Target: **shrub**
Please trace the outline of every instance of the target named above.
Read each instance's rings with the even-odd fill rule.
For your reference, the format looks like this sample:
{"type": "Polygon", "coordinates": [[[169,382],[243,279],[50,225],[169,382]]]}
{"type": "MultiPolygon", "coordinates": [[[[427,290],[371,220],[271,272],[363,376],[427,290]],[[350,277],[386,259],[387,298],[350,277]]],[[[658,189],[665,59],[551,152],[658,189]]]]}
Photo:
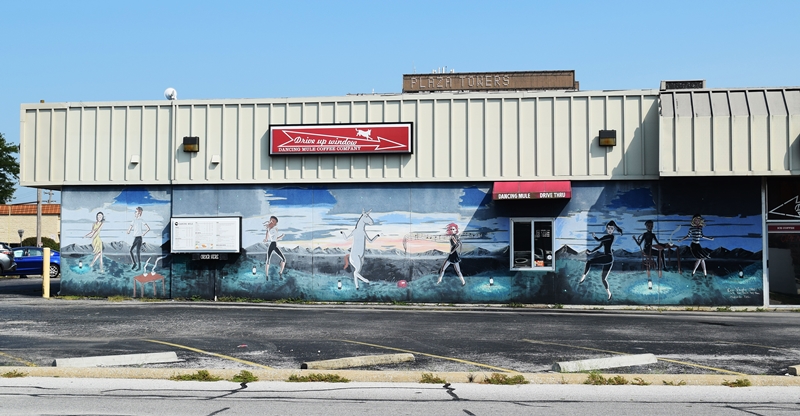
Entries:
{"type": "MultiPolygon", "coordinates": [[[[60,251],[60,244],[52,239],[47,237],[41,237],[42,247],[49,247],[51,250],[60,251]]],[[[20,246],[36,246],[36,237],[28,237],[23,239],[20,246]]]]}

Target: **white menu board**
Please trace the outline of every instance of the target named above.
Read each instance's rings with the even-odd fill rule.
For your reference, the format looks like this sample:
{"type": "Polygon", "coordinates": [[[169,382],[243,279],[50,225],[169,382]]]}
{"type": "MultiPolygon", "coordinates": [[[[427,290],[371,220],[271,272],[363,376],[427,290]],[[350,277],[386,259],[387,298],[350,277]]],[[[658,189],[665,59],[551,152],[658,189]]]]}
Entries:
{"type": "Polygon", "coordinates": [[[241,217],[174,217],[170,219],[171,227],[171,253],[212,253],[216,252],[235,253],[240,252],[241,238],[241,217]]]}

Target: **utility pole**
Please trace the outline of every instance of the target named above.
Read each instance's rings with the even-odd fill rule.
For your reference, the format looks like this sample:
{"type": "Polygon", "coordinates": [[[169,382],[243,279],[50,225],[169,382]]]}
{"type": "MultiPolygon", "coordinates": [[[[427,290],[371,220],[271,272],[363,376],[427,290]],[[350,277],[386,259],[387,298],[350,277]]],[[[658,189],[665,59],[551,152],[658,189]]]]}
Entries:
{"type": "Polygon", "coordinates": [[[36,242],[36,247],[42,247],[41,236],[41,230],[42,208],[42,190],[37,188],[37,214],[36,237],[37,235],[36,242]]]}

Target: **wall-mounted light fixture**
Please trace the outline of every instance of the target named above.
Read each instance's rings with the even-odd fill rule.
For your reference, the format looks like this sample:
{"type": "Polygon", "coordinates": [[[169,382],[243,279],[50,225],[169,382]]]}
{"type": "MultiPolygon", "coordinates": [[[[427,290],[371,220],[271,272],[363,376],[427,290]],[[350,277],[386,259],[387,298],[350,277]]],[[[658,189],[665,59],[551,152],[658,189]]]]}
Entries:
{"type": "Polygon", "coordinates": [[[138,155],[132,155],[130,160],[130,164],[139,164],[140,160],[138,155]]]}
{"type": "Polygon", "coordinates": [[[599,146],[616,146],[616,130],[599,130],[599,146]]]}
{"type": "Polygon", "coordinates": [[[193,136],[188,137],[183,137],[183,152],[199,152],[199,137],[193,136]]]}

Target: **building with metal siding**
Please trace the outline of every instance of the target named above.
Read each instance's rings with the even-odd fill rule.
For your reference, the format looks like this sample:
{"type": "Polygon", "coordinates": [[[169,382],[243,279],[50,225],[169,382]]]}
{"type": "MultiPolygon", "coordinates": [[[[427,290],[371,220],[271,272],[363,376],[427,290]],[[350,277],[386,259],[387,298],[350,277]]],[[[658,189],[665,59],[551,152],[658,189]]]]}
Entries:
{"type": "MultiPolygon", "coordinates": [[[[144,249],[171,291],[158,297],[229,294],[264,298],[299,297],[320,300],[383,300],[605,304],[761,305],[769,303],[763,215],[761,181],[729,181],[726,176],[790,175],[796,163],[798,89],[699,90],[449,92],[262,100],[195,100],[139,102],[27,104],[21,106],[21,185],[63,190],[62,244],[80,263],[66,269],[62,285],[68,292],[90,294],[126,294],[131,277],[120,270],[137,263],[126,229],[141,204],[157,236],[145,236],[144,249]],[[413,154],[269,156],[269,125],[413,122],[413,154]],[[240,215],[243,219],[243,253],[227,262],[201,264],[182,254],[169,254],[168,216],[240,215]],[[334,237],[349,230],[346,224],[372,211],[384,242],[366,249],[366,268],[373,264],[371,284],[359,286],[351,270],[335,267],[335,257],[353,250],[334,237]],[[527,268],[515,265],[515,226],[552,223],[552,264],[527,268]],[[570,200],[491,201],[494,182],[568,181],[573,186],[570,200]],[[455,223],[465,245],[463,291],[435,283],[450,238],[438,231],[455,223]],[[282,240],[291,284],[275,278],[271,252],[260,242],[267,219],[277,213],[288,238],[282,240]],[[118,284],[94,279],[96,251],[83,241],[92,221],[110,245],[100,244],[100,260],[112,265],[118,284]],[[598,267],[594,235],[617,234],[605,224],[621,225],[613,250],[612,267],[598,267]],[[643,255],[643,246],[627,235],[645,235],[646,221],[662,241],[670,240],[656,255],[643,255]],[[700,230],[683,236],[701,213],[709,237],[703,259],[686,239],[701,234],[700,230]],[[713,281],[701,294],[677,289],[712,275],[713,281]],[[599,146],[598,131],[616,130],[616,146],[599,146]],[[180,141],[185,136],[200,137],[198,153],[184,152],[180,141]],[[727,188],[734,188],[749,201],[731,204],[727,188]],[[701,184],[680,177],[708,177],[701,184]],[[677,256],[677,269],[662,253],[677,256]],[[101,209],[110,222],[99,222],[101,209]],[[308,207],[310,215],[296,214],[308,207]]],[[[448,275],[461,271],[442,264],[448,275]]]]}
{"type": "Polygon", "coordinates": [[[142,102],[24,104],[21,111],[21,185],[59,189],[62,185],[111,184],[283,183],[368,182],[433,182],[562,179],[649,179],[658,178],[658,92],[654,90],[602,92],[537,92],[402,94],[267,100],[194,100],[142,102]],[[267,128],[272,124],[377,123],[414,122],[415,152],[409,155],[270,157],[267,151],[267,128]],[[601,149],[596,143],[597,131],[606,129],[619,131],[619,146],[601,149]],[[182,153],[180,138],[186,136],[201,137],[199,153],[182,153]],[[216,155],[220,163],[211,163],[216,155]]]}

